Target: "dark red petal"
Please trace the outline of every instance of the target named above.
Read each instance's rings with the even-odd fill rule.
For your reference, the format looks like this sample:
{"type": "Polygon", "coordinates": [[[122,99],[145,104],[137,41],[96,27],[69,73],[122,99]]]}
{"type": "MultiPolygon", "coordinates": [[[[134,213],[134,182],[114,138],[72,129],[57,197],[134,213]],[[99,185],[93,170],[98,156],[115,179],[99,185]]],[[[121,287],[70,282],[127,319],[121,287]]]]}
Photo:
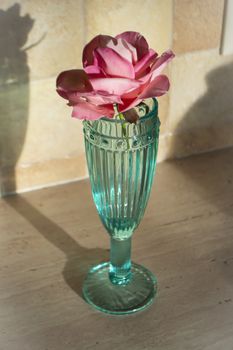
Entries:
{"type": "Polygon", "coordinates": [[[148,44],[146,40],[140,33],[133,31],[126,31],[116,36],[116,39],[122,38],[123,39],[127,42],[128,42],[136,48],[137,52],[137,57],[139,61],[143,56],[147,54],[149,50],[149,48],[148,44]]]}
{"type": "Polygon", "coordinates": [[[88,75],[82,70],[68,70],[70,71],[65,71],[59,74],[59,75],[56,82],[57,91],[62,97],[67,98],[67,93],[72,92],[78,92],[83,93],[93,91],[93,89],[88,77],[88,75]]]}
{"type": "Polygon", "coordinates": [[[106,35],[99,35],[95,37],[84,47],[82,60],[83,64],[83,67],[85,67],[89,65],[92,65],[94,61],[93,52],[96,48],[101,48],[106,47],[107,43],[112,40],[114,42],[116,42],[116,39],[110,36],[106,35]]]}

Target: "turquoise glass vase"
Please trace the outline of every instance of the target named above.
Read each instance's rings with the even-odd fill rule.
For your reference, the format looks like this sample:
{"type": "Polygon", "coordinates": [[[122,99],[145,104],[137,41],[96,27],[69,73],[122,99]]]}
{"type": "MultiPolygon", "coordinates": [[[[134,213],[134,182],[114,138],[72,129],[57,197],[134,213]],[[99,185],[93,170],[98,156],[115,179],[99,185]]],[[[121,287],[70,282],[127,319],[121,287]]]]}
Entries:
{"type": "Polygon", "coordinates": [[[86,301],[99,310],[111,314],[128,314],[144,309],[152,303],[157,290],[157,281],[151,272],[144,267],[131,262],[131,244],[132,234],[139,224],[143,216],[149,197],[155,172],[159,133],[158,105],[156,99],[151,99],[136,109],[140,117],[136,124],[126,122],[119,119],[102,118],[94,121],[84,121],[85,149],[93,197],[98,213],[103,224],[110,236],[111,245],[110,254],[110,262],[102,263],[91,268],[84,282],[83,289],[83,294],[86,301]]]}

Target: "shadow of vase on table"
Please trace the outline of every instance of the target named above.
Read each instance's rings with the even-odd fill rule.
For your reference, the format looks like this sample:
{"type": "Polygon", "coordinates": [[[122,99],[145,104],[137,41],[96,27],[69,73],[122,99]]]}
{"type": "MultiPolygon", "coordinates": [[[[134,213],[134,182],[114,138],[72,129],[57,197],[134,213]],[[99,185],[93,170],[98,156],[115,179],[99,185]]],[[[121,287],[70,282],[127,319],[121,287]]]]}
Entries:
{"type": "Polygon", "coordinates": [[[82,286],[85,276],[92,265],[108,260],[109,253],[107,250],[96,248],[89,249],[82,246],[62,228],[42,213],[26,199],[21,195],[16,195],[10,196],[4,198],[7,204],[11,206],[16,212],[27,220],[44,238],[65,254],[67,260],[64,268],[62,274],[67,285],[77,294],[82,298],[82,286]]]}

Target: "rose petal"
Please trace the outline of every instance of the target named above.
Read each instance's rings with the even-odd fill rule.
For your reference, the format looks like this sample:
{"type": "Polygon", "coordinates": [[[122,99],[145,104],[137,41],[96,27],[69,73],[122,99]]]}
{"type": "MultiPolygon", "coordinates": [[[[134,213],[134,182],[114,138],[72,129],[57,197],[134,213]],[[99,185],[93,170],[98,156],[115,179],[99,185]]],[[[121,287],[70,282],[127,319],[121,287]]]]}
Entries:
{"type": "Polygon", "coordinates": [[[159,75],[152,81],[148,84],[144,90],[139,96],[140,99],[142,99],[160,96],[166,93],[169,89],[170,84],[168,79],[167,76],[163,75],[159,75]]]}
{"type": "Polygon", "coordinates": [[[103,75],[103,73],[101,69],[99,69],[101,68],[95,65],[90,65],[86,67],[85,66],[84,71],[89,75],[87,76],[92,75],[103,75]]]}
{"type": "Polygon", "coordinates": [[[95,54],[97,58],[98,62],[98,66],[108,75],[115,77],[121,77],[125,78],[134,79],[135,77],[134,70],[132,65],[129,61],[122,57],[116,52],[112,49],[111,49],[107,47],[105,48],[100,48],[96,49],[95,54]]]}
{"type": "Polygon", "coordinates": [[[105,91],[109,93],[109,94],[118,95],[120,96],[125,93],[131,91],[129,90],[135,89],[139,87],[140,83],[134,80],[132,80],[124,78],[100,78],[92,79],[91,77],[90,81],[95,91],[105,91]]]}
{"type": "Polygon", "coordinates": [[[137,59],[139,60],[149,51],[149,47],[147,42],[146,40],[140,33],[132,31],[126,31],[116,36],[117,39],[121,38],[125,40],[127,42],[131,44],[132,44],[132,46],[136,48],[137,52],[137,59]]]}
{"type": "Polygon", "coordinates": [[[106,47],[110,48],[116,52],[122,57],[124,58],[131,63],[133,62],[133,55],[137,54],[136,53],[136,49],[134,48],[124,40],[120,38],[117,41],[117,39],[114,41],[111,40],[106,46],[106,47]]]}
{"type": "Polygon", "coordinates": [[[123,104],[119,105],[118,108],[119,108],[119,112],[123,112],[127,111],[132,108],[138,105],[143,99],[138,97],[137,98],[131,99],[132,100],[128,99],[124,100],[122,99],[123,104]]]}
{"type": "Polygon", "coordinates": [[[151,71],[139,79],[142,84],[144,84],[148,82],[149,81],[153,80],[156,76],[160,75],[162,71],[170,61],[172,59],[175,57],[174,53],[170,50],[169,50],[165,52],[159,57],[157,57],[154,63],[151,67],[151,71]]]}
{"type": "Polygon", "coordinates": [[[148,53],[139,61],[138,61],[134,67],[135,71],[136,79],[138,79],[145,73],[147,69],[155,60],[158,55],[154,50],[150,49],[148,53]]]}
{"type": "Polygon", "coordinates": [[[136,64],[137,60],[137,51],[135,47],[128,42],[127,42],[123,39],[119,38],[118,41],[122,41],[123,46],[126,47],[128,47],[126,48],[130,51],[132,58],[131,60],[133,64],[136,64]]]}
{"type": "Polygon", "coordinates": [[[73,107],[72,116],[72,117],[80,119],[96,120],[104,116],[109,118],[113,117],[114,113],[113,107],[111,105],[109,106],[96,106],[90,103],[86,102],[81,102],[83,103],[79,103],[73,107]]]}
{"type": "Polygon", "coordinates": [[[71,92],[77,91],[81,93],[93,91],[93,89],[88,77],[88,75],[82,70],[68,70],[70,71],[65,71],[59,74],[59,75],[56,82],[57,91],[63,98],[67,99],[68,93],[71,92]]]}
{"type": "Polygon", "coordinates": [[[128,92],[125,93],[121,95],[121,98],[124,100],[131,100],[137,98],[143,90],[143,85],[139,85],[136,89],[133,89],[128,92]]]}
{"type": "Polygon", "coordinates": [[[122,101],[120,97],[115,95],[103,95],[99,93],[98,94],[92,95],[89,98],[88,96],[88,101],[96,105],[115,104],[113,103],[122,104],[122,101]]]}
{"type": "Polygon", "coordinates": [[[169,50],[165,52],[159,57],[158,57],[154,63],[151,68],[151,71],[153,71],[152,78],[152,79],[156,76],[160,75],[160,74],[165,67],[175,56],[175,54],[170,50],[169,50]]]}
{"type": "Polygon", "coordinates": [[[116,43],[116,39],[110,36],[106,35],[99,35],[95,37],[84,47],[83,53],[83,57],[82,59],[83,63],[83,67],[85,67],[88,65],[92,65],[94,61],[93,52],[96,48],[99,48],[106,47],[109,42],[112,41],[116,43]]]}
{"type": "Polygon", "coordinates": [[[105,94],[100,92],[96,93],[97,92],[85,93],[81,93],[72,92],[74,93],[69,93],[67,94],[70,105],[74,105],[81,102],[89,102],[95,105],[100,105],[111,104],[115,103],[122,104],[122,101],[120,97],[115,95],[105,94]]]}

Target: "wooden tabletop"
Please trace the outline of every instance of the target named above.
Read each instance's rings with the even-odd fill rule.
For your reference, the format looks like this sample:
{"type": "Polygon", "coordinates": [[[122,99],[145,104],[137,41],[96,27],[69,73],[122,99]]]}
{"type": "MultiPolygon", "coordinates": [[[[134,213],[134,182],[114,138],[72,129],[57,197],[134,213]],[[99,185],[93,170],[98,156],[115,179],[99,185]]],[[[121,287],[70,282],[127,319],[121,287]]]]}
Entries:
{"type": "Polygon", "coordinates": [[[166,162],[158,166],[155,182],[146,213],[133,238],[133,260],[144,265],[156,274],[159,282],[159,293],[155,303],[147,310],[137,314],[123,317],[109,316],[96,311],[84,302],[81,295],[81,285],[88,268],[95,263],[108,259],[109,249],[109,237],[102,226],[93,203],[88,180],[1,199],[0,207],[0,350],[82,350],[86,349],[107,350],[166,350],[233,350],[233,149],[191,157],[183,160],[166,162]]]}

